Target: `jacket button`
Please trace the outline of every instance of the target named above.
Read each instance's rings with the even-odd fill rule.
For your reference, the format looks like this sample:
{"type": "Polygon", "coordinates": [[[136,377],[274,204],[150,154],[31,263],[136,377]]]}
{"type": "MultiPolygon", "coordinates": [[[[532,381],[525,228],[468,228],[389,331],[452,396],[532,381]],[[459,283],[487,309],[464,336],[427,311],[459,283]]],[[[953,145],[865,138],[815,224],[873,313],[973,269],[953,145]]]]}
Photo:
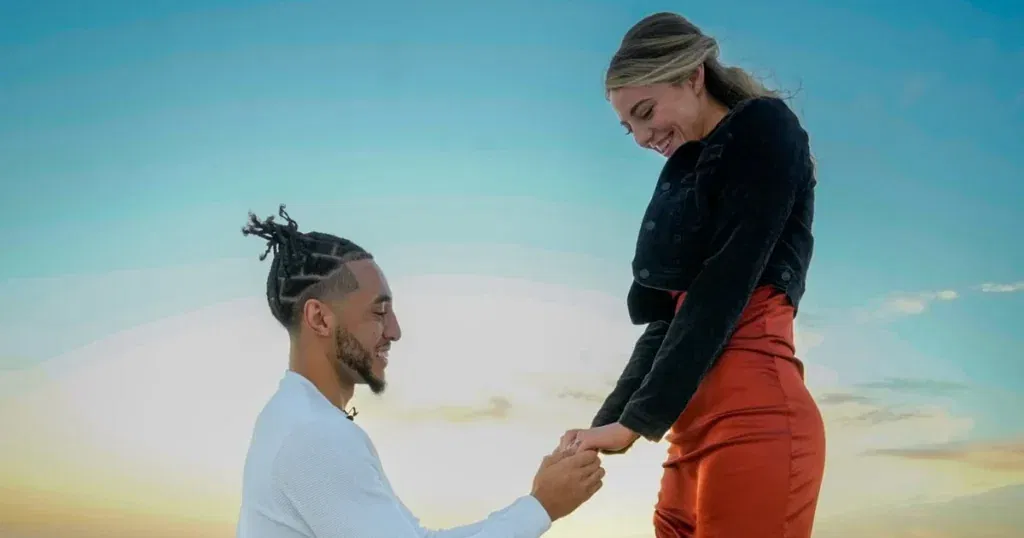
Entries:
{"type": "Polygon", "coordinates": [[[660,187],[662,191],[666,191],[670,188],[670,184],[667,182],[663,182],[660,187]]]}
{"type": "Polygon", "coordinates": [[[648,270],[644,269],[640,269],[637,274],[639,278],[644,279],[648,278],[650,274],[648,270]]]}
{"type": "Polygon", "coordinates": [[[649,231],[653,230],[655,227],[655,222],[653,221],[648,221],[644,223],[644,228],[649,231]]]}
{"type": "Polygon", "coordinates": [[[682,241],[682,237],[680,234],[677,234],[673,235],[673,241],[676,243],[681,243],[682,241]]]}
{"type": "Polygon", "coordinates": [[[786,270],[781,275],[782,280],[786,282],[790,281],[791,277],[791,275],[790,271],[786,270]]]}

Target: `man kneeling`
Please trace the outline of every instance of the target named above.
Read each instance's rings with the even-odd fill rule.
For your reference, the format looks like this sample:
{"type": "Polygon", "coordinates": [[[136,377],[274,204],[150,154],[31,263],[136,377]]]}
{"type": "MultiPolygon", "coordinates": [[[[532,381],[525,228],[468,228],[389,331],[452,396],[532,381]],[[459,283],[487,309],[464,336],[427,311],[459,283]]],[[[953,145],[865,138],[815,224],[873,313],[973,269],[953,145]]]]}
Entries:
{"type": "Polygon", "coordinates": [[[574,511],[601,487],[604,473],[596,452],[556,453],[545,457],[534,479],[532,492],[479,522],[450,530],[432,531],[423,528],[392,490],[372,441],[345,410],[357,384],[365,384],[375,393],[383,393],[390,346],[402,336],[386,280],[370,254],[349,240],[317,232],[302,233],[281,206],[280,215],[287,223],[275,223],[273,216],[261,222],[253,214],[243,233],[267,239],[268,247],[261,259],[274,252],[267,282],[267,298],[272,315],[288,330],[291,340],[289,367],[277,390],[258,417],[245,462],[241,510],[237,530],[237,538],[537,538],[546,532],[554,521],[574,511]]]}

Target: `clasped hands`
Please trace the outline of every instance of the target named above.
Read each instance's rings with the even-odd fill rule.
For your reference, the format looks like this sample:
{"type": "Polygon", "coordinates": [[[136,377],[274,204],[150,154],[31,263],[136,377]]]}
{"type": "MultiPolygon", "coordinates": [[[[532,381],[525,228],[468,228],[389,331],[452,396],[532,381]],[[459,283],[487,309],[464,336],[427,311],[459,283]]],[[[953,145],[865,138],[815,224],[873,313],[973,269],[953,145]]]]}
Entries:
{"type": "Polygon", "coordinates": [[[572,453],[583,450],[596,450],[604,454],[617,454],[622,453],[629,449],[641,436],[619,423],[615,422],[606,425],[587,429],[570,429],[561,437],[558,448],[559,451],[568,451],[572,453]]]}
{"type": "Polygon", "coordinates": [[[585,502],[602,487],[604,472],[597,452],[608,454],[624,452],[639,438],[637,434],[617,423],[595,428],[569,430],[563,435],[557,448],[549,455],[545,457],[534,479],[532,494],[547,512],[552,521],[568,515],[585,502]]]}

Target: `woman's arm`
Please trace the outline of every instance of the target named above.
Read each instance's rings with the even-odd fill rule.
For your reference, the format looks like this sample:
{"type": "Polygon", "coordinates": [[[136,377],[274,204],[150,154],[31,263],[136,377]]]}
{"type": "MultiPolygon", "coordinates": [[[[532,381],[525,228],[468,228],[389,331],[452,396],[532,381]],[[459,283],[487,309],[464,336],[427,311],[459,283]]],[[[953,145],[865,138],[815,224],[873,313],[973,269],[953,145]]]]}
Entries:
{"type": "Polygon", "coordinates": [[[616,422],[621,415],[627,403],[646,377],[652,366],[655,356],[665,337],[670,323],[666,321],[656,321],[647,325],[642,335],[638,338],[633,351],[613,390],[607,397],[592,421],[591,427],[597,427],[616,422]]]}
{"type": "Polygon", "coordinates": [[[685,408],[702,379],[729,339],[764,270],[791,213],[797,197],[810,182],[808,136],[790,109],[778,99],[759,99],[748,103],[731,118],[730,134],[723,146],[720,161],[708,169],[698,171],[697,182],[723,191],[721,201],[715,209],[715,233],[711,243],[715,251],[687,290],[686,298],[672,320],[650,371],[623,410],[618,423],[653,442],[661,439],[685,408]]]}

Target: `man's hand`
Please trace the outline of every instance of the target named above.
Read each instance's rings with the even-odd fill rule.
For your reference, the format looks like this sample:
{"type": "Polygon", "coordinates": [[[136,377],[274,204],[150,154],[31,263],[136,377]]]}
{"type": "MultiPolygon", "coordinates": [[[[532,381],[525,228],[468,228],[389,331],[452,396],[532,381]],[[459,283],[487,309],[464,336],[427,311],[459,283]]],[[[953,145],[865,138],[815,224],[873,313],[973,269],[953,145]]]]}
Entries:
{"type": "Polygon", "coordinates": [[[596,451],[579,451],[575,453],[557,451],[544,458],[534,480],[532,494],[545,509],[553,522],[573,512],[584,502],[591,498],[603,485],[602,479],[605,473],[596,451]]]}
{"type": "Polygon", "coordinates": [[[567,450],[573,452],[584,450],[596,450],[606,454],[618,454],[627,451],[641,436],[618,423],[613,423],[601,427],[586,429],[575,429],[567,431],[560,440],[559,450],[567,450]]]}

